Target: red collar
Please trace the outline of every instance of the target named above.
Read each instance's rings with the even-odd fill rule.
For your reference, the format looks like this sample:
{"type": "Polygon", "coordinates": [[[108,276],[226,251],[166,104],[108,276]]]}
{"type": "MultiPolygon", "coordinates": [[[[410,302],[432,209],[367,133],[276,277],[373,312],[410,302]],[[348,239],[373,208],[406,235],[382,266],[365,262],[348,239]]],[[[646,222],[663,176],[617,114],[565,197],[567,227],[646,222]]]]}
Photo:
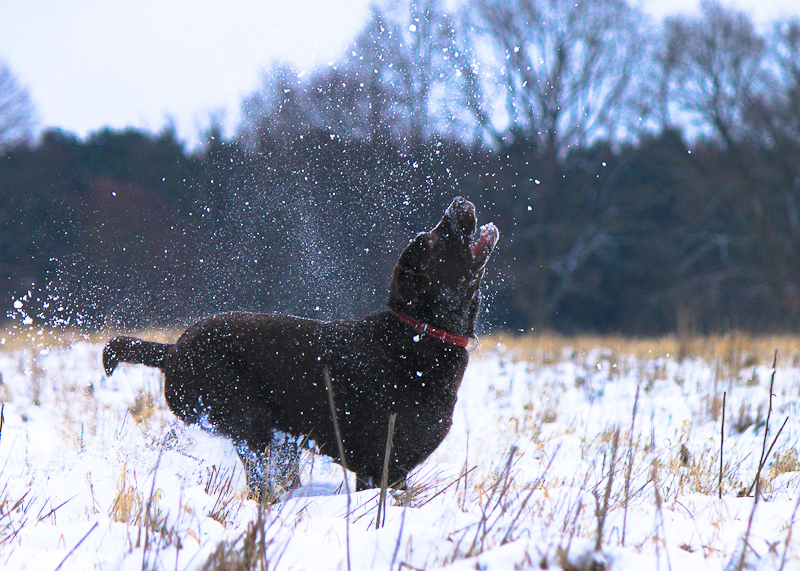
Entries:
{"type": "Polygon", "coordinates": [[[466,348],[470,343],[470,338],[465,336],[454,334],[443,329],[437,328],[403,314],[394,310],[390,310],[395,317],[419,333],[428,335],[436,338],[444,342],[459,346],[466,348]]]}

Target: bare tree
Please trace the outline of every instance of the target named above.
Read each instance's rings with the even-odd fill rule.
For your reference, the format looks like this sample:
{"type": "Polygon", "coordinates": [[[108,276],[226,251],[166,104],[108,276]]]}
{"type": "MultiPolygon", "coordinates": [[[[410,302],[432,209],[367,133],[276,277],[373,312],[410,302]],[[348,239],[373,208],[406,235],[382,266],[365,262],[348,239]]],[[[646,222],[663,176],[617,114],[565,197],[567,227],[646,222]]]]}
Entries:
{"type": "Polygon", "coordinates": [[[32,137],[35,124],[34,115],[34,109],[27,90],[20,86],[9,68],[0,59],[0,152],[12,145],[29,141],[32,137]]]}
{"type": "Polygon", "coordinates": [[[599,281],[590,269],[601,264],[614,265],[618,260],[620,217],[616,184],[622,168],[606,169],[602,157],[611,156],[601,148],[591,149],[593,143],[632,139],[641,128],[647,99],[644,95],[650,59],[645,39],[648,23],[641,13],[621,0],[589,0],[577,3],[572,0],[477,0],[464,7],[464,28],[476,58],[473,66],[462,66],[464,102],[494,147],[504,147],[503,156],[515,175],[502,183],[515,195],[512,217],[524,222],[514,243],[507,245],[511,259],[513,288],[529,297],[518,306],[530,308],[529,319],[539,325],[550,323],[568,298],[597,299],[599,281]],[[597,176],[583,180],[575,174],[589,164],[597,164],[597,176]]]}
{"type": "Polygon", "coordinates": [[[747,14],[730,9],[716,1],[703,0],[698,16],[683,16],[666,20],[663,60],[672,120],[694,128],[694,138],[707,137],[722,145],[722,153],[707,151],[700,193],[706,198],[696,205],[702,216],[696,225],[704,230],[685,234],[679,268],[689,283],[718,276],[716,290],[736,288],[739,302],[762,303],[767,299],[790,321],[800,314],[800,276],[795,263],[800,247],[800,171],[797,166],[800,159],[800,23],[795,20],[778,23],[770,34],[762,37],[747,14]]]}
{"type": "Polygon", "coordinates": [[[800,150],[800,19],[795,18],[790,20],[776,23],[767,38],[766,63],[766,87],[751,100],[746,119],[749,128],[754,128],[762,143],[774,147],[791,147],[796,150],[800,150]]]}
{"type": "Polygon", "coordinates": [[[752,205],[751,218],[758,227],[758,243],[762,251],[754,259],[770,286],[773,299],[781,301],[785,315],[800,315],[800,273],[795,262],[800,252],[800,22],[797,18],[776,23],[765,39],[766,48],[762,62],[766,75],[765,87],[752,95],[743,113],[742,138],[746,137],[758,155],[740,163],[748,164],[747,169],[754,172],[748,179],[755,179],[746,202],[752,205]]]}
{"type": "Polygon", "coordinates": [[[715,0],[702,0],[699,16],[676,16],[665,21],[666,33],[665,50],[662,55],[662,63],[668,84],[667,96],[673,104],[680,120],[687,117],[693,121],[701,134],[713,134],[720,138],[730,151],[748,134],[743,120],[745,111],[765,85],[766,78],[764,64],[765,42],[758,34],[749,15],[725,7],[715,0]]]}
{"type": "Polygon", "coordinates": [[[444,10],[442,0],[406,0],[373,6],[371,19],[357,39],[348,59],[349,66],[362,69],[357,75],[363,78],[371,100],[371,120],[373,124],[388,126],[393,136],[416,146],[432,137],[454,134],[457,90],[452,89],[452,82],[458,77],[461,64],[460,54],[455,41],[455,30],[452,16],[444,10]]]}
{"type": "Polygon", "coordinates": [[[242,120],[239,130],[239,135],[248,150],[259,150],[270,146],[274,143],[286,142],[303,134],[309,127],[309,119],[306,114],[305,87],[301,82],[297,71],[287,64],[279,62],[264,72],[261,86],[257,91],[245,99],[242,104],[242,120]]]}
{"type": "Polygon", "coordinates": [[[417,146],[433,137],[456,133],[458,121],[453,118],[463,107],[456,103],[460,91],[451,87],[452,79],[459,75],[459,58],[454,39],[455,32],[451,16],[442,9],[442,0],[405,0],[373,5],[370,19],[342,58],[335,64],[302,76],[286,65],[276,65],[265,73],[262,87],[244,102],[243,132],[252,148],[254,133],[286,136],[304,131],[328,132],[347,139],[370,140],[388,140],[417,146]]]}
{"type": "Polygon", "coordinates": [[[475,43],[486,45],[490,55],[484,66],[483,89],[491,89],[492,82],[502,86],[502,90],[483,98],[495,102],[494,117],[478,116],[479,123],[493,128],[494,139],[523,139],[535,142],[540,153],[554,157],[563,155],[567,149],[581,146],[602,137],[618,141],[637,129],[642,112],[639,86],[648,74],[640,67],[646,64],[646,21],[641,13],[621,0],[593,0],[577,3],[572,0],[478,0],[470,5],[471,29],[475,43]]]}
{"type": "Polygon", "coordinates": [[[344,138],[363,141],[372,140],[386,128],[381,119],[382,115],[381,108],[384,100],[374,80],[374,75],[357,66],[344,64],[335,65],[318,71],[311,78],[305,88],[306,105],[310,123],[317,130],[326,131],[344,138]]]}

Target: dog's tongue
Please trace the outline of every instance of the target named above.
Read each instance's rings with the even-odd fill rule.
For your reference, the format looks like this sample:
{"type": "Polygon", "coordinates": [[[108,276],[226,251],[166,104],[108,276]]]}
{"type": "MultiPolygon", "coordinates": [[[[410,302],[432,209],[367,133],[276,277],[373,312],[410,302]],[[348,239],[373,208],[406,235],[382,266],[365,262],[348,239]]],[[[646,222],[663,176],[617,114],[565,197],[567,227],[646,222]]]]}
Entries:
{"type": "Polygon", "coordinates": [[[472,246],[472,253],[473,259],[481,265],[486,262],[496,243],[499,237],[499,231],[493,223],[491,223],[481,226],[479,238],[472,246]]]}

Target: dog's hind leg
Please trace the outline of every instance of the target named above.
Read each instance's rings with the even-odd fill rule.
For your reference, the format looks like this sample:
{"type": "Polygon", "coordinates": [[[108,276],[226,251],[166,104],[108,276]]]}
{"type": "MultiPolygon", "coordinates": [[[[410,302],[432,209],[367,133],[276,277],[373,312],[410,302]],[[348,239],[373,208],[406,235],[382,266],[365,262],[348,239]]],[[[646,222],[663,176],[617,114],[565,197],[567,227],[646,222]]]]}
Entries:
{"type": "Polygon", "coordinates": [[[277,501],[285,494],[299,487],[301,483],[299,475],[300,459],[300,445],[298,439],[287,434],[275,431],[267,443],[261,437],[256,444],[251,437],[248,441],[240,440],[235,441],[235,448],[244,466],[248,487],[253,495],[269,503],[277,501]]]}
{"type": "Polygon", "coordinates": [[[288,492],[300,486],[299,470],[300,450],[297,439],[287,434],[276,432],[270,447],[269,470],[270,486],[277,492],[288,492]]]}
{"type": "Polygon", "coordinates": [[[234,446],[239,456],[242,463],[246,478],[246,483],[249,490],[249,495],[260,501],[265,498],[269,497],[269,473],[268,446],[262,449],[255,449],[250,447],[247,442],[242,441],[234,442],[234,446]]]}

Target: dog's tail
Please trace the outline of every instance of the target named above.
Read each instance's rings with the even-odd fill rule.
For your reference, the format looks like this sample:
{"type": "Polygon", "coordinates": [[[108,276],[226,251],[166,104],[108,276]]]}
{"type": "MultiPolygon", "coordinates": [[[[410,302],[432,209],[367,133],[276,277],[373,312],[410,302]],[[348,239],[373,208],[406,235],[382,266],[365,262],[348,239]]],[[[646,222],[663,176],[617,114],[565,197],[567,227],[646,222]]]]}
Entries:
{"type": "Polygon", "coordinates": [[[153,367],[162,368],[162,364],[165,357],[172,345],[148,341],[126,336],[119,336],[111,339],[104,348],[102,357],[103,365],[106,375],[110,376],[120,362],[135,364],[142,364],[153,367]]]}

